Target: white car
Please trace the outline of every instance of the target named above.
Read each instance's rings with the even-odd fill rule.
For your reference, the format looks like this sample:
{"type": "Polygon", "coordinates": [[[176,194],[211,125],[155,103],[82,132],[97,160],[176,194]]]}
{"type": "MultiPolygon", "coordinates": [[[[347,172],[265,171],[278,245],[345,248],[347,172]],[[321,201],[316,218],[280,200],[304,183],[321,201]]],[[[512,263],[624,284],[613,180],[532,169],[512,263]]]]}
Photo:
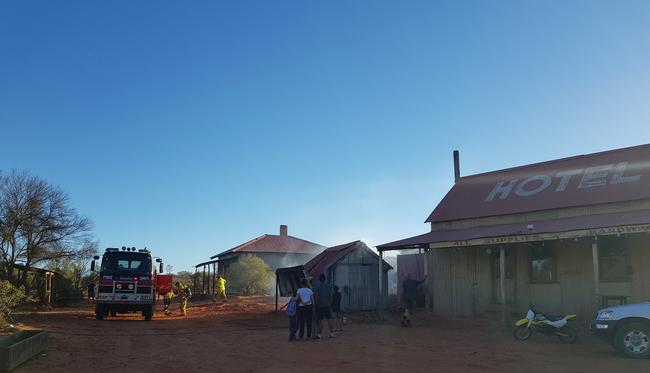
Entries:
{"type": "Polygon", "coordinates": [[[646,302],[612,307],[602,309],[597,312],[596,319],[591,322],[591,330],[597,335],[606,339],[620,352],[629,357],[636,358],[646,358],[650,357],[650,301],[646,302]]]}

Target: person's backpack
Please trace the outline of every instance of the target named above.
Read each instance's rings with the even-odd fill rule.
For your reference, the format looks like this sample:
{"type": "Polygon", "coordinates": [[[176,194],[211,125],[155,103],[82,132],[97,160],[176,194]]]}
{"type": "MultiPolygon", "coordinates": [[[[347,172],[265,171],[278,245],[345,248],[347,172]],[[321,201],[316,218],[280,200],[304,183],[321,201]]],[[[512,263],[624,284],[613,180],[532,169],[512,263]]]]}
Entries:
{"type": "Polygon", "coordinates": [[[295,300],[290,300],[286,308],[286,310],[285,312],[287,316],[292,317],[296,315],[297,309],[297,301],[295,300]]]}

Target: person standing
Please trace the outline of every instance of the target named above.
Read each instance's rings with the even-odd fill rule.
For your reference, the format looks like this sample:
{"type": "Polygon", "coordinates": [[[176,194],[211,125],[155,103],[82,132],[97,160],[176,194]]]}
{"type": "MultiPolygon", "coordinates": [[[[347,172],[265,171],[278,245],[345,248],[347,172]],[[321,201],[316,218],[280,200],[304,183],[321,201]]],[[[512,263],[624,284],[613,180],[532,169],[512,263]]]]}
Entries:
{"type": "Polygon", "coordinates": [[[182,316],[186,316],[187,312],[188,302],[191,296],[191,292],[190,287],[179,282],[175,282],[175,289],[174,293],[179,297],[180,301],[180,311],[182,316]]]}
{"type": "Polygon", "coordinates": [[[303,278],[300,283],[301,287],[297,291],[297,320],[299,327],[299,339],[302,340],[305,335],[305,325],[307,330],[307,339],[311,338],[314,297],[313,292],[308,286],[307,280],[303,278]]]}
{"type": "Polygon", "coordinates": [[[323,331],[323,324],[325,320],[329,328],[329,336],[330,338],[334,337],[331,319],[331,314],[332,292],[331,287],[326,282],[326,277],[324,274],[320,274],[318,283],[314,288],[314,295],[316,307],[317,325],[317,333],[314,339],[320,339],[323,331]]]}
{"type": "Polygon", "coordinates": [[[224,301],[227,301],[226,288],[226,283],[227,281],[225,279],[222,275],[218,275],[217,278],[217,298],[218,298],[224,301]]]}
{"type": "Polygon", "coordinates": [[[335,317],[333,322],[335,331],[343,331],[343,325],[341,307],[341,303],[342,295],[340,291],[338,286],[333,286],[333,292],[332,299],[331,310],[335,317]]]}
{"type": "Polygon", "coordinates": [[[96,283],[92,282],[88,284],[87,292],[88,290],[88,302],[89,304],[94,302],[95,298],[95,284],[96,283]]]}
{"type": "Polygon", "coordinates": [[[286,308],[285,314],[288,316],[289,320],[290,331],[289,336],[289,341],[296,341],[297,321],[297,307],[298,298],[295,292],[290,298],[290,299],[281,309],[286,308]]]}
{"type": "Polygon", "coordinates": [[[170,315],[171,313],[171,311],[169,309],[174,294],[173,291],[170,290],[170,291],[164,294],[163,297],[164,314],[166,315],[170,315]]]}
{"type": "Polygon", "coordinates": [[[408,273],[403,281],[403,295],[405,311],[402,318],[402,326],[411,326],[411,314],[414,307],[416,303],[418,287],[426,280],[427,276],[425,275],[423,279],[418,281],[410,278],[412,277],[408,273]]]}

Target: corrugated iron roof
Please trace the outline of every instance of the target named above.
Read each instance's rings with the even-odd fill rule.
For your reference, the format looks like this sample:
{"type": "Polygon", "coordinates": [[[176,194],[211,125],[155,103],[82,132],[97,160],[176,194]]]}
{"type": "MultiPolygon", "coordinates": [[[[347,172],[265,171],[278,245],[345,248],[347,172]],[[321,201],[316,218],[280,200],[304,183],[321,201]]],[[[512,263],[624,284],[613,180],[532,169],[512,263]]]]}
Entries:
{"type": "Polygon", "coordinates": [[[650,144],[642,145],[544,162],[486,173],[463,177],[455,184],[425,221],[433,223],[472,218],[528,212],[551,209],[644,199],[650,198],[650,144]]]}
{"type": "MultiPolygon", "coordinates": [[[[358,240],[356,241],[328,248],[324,251],[309,261],[304,266],[304,270],[308,272],[311,276],[316,276],[326,272],[329,268],[339,262],[349,254],[357,250],[366,250],[379,259],[379,256],[373,251],[363,242],[358,240]]],[[[392,269],[392,268],[387,262],[383,261],[385,270],[392,269]]]]}
{"type": "Polygon", "coordinates": [[[266,234],[234,247],[209,258],[212,259],[234,252],[249,252],[253,253],[257,252],[276,253],[314,254],[321,253],[326,247],[315,243],[291,236],[273,235],[266,234]]]}
{"type": "Polygon", "coordinates": [[[378,249],[403,248],[425,246],[432,243],[462,241],[476,239],[507,236],[526,235],[548,233],[558,233],[582,230],[650,224],[650,210],[638,210],[636,211],[591,215],[549,220],[497,225],[480,226],[464,229],[434,231],[405,239],[377,246],[378,249]]]}

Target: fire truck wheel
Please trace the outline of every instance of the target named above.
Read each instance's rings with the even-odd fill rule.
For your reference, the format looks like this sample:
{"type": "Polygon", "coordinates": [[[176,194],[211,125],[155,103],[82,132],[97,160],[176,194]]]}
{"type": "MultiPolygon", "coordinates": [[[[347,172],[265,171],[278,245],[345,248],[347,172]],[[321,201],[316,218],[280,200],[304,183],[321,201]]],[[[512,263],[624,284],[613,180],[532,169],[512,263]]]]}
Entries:
{"type": "Polygon", "coordinates": [[[103,320],[104,316],[104,312],[103,307],[100,306],[102,305],[96,305],[96,311],[95,309],[96,319],[99,320],[103,320]]]}
{"type": "Polygon", "coordinates": [[[150,308],[144,311],[143,310],[143,315],[146,321],[151,321],[153,314],[153,307],[150,307],[150,308]]]}

